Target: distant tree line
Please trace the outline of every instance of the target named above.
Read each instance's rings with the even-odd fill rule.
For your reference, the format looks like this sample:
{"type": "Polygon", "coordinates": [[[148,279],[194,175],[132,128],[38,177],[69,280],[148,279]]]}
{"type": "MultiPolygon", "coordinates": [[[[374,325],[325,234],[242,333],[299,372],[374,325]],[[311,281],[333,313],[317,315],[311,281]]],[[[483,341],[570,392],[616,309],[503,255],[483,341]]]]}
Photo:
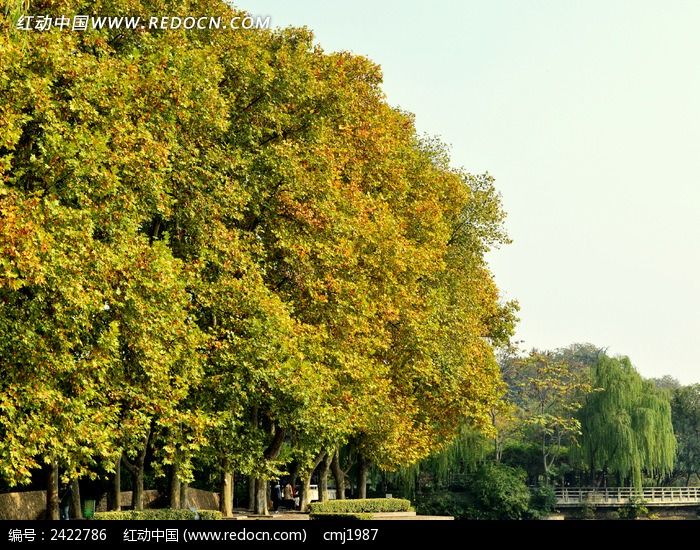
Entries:
{"type": "MultiPolygon", "coordinates": [[[[552,493],[544,488],[558,486],[621,487],[700,485],[700,384],[684,386],[670,376],[646,380],[636,371],[627,357],[611,357],[602,349],[590,344],[575,344],[565,348],[551,351],[533,350],[526,353],[510,347],[501,350],[500,363],[507,391],[491,412],[492,430],[490,434],[475,431],[466,426],[450,448],[401,471],[391,480],[406,493],[427,495],[428,509],[445,511],[443,502],[452,502],[452,509],[473,518],[496,511],[497,517],[510,517],[501,505],[473,504],[473,494],[460,504],[459,495],[483,477],[510,479],[511,490],[498,495],[499,503],[518,503],[516,517],[532,513],[532,500],[548,493],[551,507],[552,493]],[[543,488],[531,491],[530,501],[523,490],[525,486],[543,488]]],[[[494,492],[500,485],[494,481],[494,492]]]]}

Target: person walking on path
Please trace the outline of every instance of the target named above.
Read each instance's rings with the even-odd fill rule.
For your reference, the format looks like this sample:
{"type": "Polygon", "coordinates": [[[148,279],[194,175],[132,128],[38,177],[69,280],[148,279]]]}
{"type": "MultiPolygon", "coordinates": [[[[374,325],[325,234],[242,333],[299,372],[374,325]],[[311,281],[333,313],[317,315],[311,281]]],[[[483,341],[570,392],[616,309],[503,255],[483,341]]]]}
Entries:
{"type": "Polygon", "coordinates": [[[294,509],[295,505],[294,500],[294,490],[290,482],[286,482],[288,483],[284,486],[283,493],[283,503],[286,508],[290,509],[294,509]]]}

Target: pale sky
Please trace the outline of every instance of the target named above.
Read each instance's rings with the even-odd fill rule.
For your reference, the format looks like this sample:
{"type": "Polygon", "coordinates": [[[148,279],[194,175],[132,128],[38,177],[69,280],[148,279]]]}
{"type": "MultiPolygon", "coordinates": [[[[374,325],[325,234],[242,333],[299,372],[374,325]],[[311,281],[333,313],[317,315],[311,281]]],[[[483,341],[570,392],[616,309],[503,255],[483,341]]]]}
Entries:
{"type": "Polygon", "coordinates": [[[700,1],[540,0],[420,1],[398,0],[242,0],[236,5],[256,15],[270,15],[275,26],[309,26],[326,51],[346,50],[367,56],[383,67],[388,102],[414,113],[419,131],[440,137],[451,146],[453,163],[475,173],[487,171],[494,176],[508,214],[507,228],[514,243],[490,255],[490,262],[504,297],[517,299],[522,306],[517,337],[528,347],[553,348],[586,341],[628,356],[644,376],[673,375],[685,383],[700,382],[700,361],[696,348],[700,322],[700,1]]]}

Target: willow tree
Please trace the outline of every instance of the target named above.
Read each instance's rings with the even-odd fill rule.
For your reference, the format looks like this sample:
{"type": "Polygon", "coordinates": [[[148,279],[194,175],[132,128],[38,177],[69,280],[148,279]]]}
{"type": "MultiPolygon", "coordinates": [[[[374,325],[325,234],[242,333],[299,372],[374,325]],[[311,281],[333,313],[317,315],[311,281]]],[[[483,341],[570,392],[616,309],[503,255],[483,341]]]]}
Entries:
{"type": "Polygon", "coordinates": [[[469,475],[474,473],[490,456],[491,446],[487,435],[466,423],[460,427],[457,435],[448,446],[441,451],[421,461],[388,474],[388,479],[397,485],[402,495],[412,498],[421,491],[420,482],[426,475],[434,487],[447,487],[454,484],[461,484],[469,475]]]}
{"type": "Polygon", "coordinates": [[[594,369],[593,384],[594,390],[587,397],[579,414],[582,432],[580,446],[574,449],[576,455],[588,468],[593,483],[598,471],[617,475],[619,482],[629,481],[637,488],[641,488],[643,475],[656,476],[669,474],[673,470],[676,447],[668,396],[654,387],[653,383],[643,380],[627,357],[612,358],[602,355],[594,369]]]}

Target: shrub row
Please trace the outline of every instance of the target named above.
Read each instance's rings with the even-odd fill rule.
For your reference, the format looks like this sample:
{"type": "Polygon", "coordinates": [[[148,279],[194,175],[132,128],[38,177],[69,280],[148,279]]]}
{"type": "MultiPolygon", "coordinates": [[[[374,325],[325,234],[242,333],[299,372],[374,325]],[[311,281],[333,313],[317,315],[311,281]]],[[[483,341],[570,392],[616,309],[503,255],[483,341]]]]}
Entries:
{"type": "Polygon", "coordinates": [[[342,514],[394,512],[405,512],[412,511],[410,500],[390,498],[391,499],[363,499],[341,500],[331,500],[323,502],[315,502],[310,505],[310,510],[311,514],[326,514],[331,513],[342,514]]]}
{"type": "Polygon", "coordinates": [[[371,513],[332,513],[334,512],[326,513],[313,513],[313,511],[310,515],[310,519],[315,520],[371,520],[373,516],[371,513]]]}
{"type": "Polygon", "coordinates": [[[221,512],[214,510],[199,510],[196,513],[190,510],[180,509],[149,509],[140,511],[134,510],[122,511],[98,512],[94,514],[94,520],[192,520],[196,519],[198,514],[200,520],[218,520],[222,518],[221,512]]]}

